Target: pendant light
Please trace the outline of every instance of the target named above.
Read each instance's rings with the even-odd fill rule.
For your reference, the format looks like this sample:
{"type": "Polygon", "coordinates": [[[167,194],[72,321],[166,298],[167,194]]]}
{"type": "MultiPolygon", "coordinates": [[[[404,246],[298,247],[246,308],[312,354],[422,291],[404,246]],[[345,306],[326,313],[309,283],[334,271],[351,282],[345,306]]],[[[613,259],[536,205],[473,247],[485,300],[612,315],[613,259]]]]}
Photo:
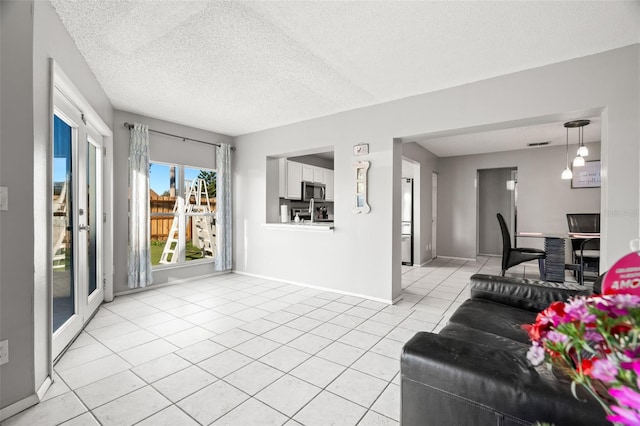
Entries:
{"type": "Polygon", "coordinates": [[[567,130],[566,142],[567,156],[566,168],[562,174],[562,179],[572,179],[572,173],[568,166],[568,150],[569,128],[578,128],[578,148],[577,155],[573,161],[573,167],[581,167],[585,165],[584,156],[588,155],[588,150],[584,144],[584,138],[583,134],[584,130],[584,126],[590,124],[590,120],[575,120],[564,123],[564,126],[567,130]]]}
{"type": "Polygon", "coordinates": [[[566,131],[566,167],[562,173],[561,177],[563,180],[567,180],[572,179],[572,172],[569,167],[568,158],[568,130],[569,126],[566,125],[569,123],[565,123],[566,131]]]}
{"type": "MultiPolygon", "coordinates": [[[[577,154],[582,157],[585,157],[589,155],[589,153],[588,149],[584,144],[584,138],[583,134],[584,130],[584,127],[580,127],[581,137],[581,141],[580,146],[578,149],[577,154]]],[[[587,121],[589,120],[584,120],[587,121]]]]}

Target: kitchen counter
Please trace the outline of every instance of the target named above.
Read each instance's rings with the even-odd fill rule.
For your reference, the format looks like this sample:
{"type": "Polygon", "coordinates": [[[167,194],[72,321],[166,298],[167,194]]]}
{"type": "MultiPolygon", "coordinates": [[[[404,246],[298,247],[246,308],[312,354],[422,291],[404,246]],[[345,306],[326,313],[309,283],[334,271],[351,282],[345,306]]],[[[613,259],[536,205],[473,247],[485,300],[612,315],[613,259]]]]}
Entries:
{"type": "Polygon", "coordinates": [[[334,222],[315,222],[305,221],[298,223],[293,222],[285,223],[265,223],[264,227],[271,229],[291,230],[298,231],[325,232],[333,232],[334,228],[334,222]]]}

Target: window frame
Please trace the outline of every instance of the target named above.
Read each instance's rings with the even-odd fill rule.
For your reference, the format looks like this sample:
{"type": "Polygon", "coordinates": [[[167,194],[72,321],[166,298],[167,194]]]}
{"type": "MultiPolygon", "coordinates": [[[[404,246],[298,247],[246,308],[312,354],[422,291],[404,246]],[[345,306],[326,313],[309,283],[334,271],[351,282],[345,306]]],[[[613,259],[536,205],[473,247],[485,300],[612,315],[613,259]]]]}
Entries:
{"type": "MultiPolygon", "coordinates": [[[[217,173],[217,169],[194,166],[186,164],[172,163],[164,161],[158,161],[150,160],[150,166],[157,165],[172,167],[176,167],[176,201],[178,205],[177,212],[151,212],[151,207],[149,210],[149,222],[150,226],[153,217],[158,217],[173,218],[178,216],[178,242],[176,254],[178,258],[176,262],[164,264],[160,263],[156,264],[152,264],[152,270],[162,270],[191,265],[200,265],[204,264],[215,263],[215,255],[198,259],[186,260],[187,230],[188,219],[195,216],[201,216],[204,214],[192,213],[186,213],[186,202],[185,195],[187,190],[186,186],[185,169],[203,170],[217,173]]],[[[215,221],[216,215],[215,211],[204,215],[211,216],[215,221]]],[[[214,246],[214,241],[211,246],[214,246]]],[[[151,184],[149,188],[151,191],[151,184]]]]}

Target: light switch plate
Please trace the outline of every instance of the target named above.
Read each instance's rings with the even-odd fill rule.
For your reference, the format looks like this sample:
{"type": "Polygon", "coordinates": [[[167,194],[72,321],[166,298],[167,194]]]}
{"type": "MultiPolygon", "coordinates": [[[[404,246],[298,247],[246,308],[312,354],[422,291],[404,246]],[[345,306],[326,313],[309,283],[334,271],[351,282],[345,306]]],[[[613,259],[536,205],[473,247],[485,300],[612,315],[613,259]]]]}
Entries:
{"type": "Polygon", "coordinates": [[[0,187],[0,211],[7,211],[8,209],[8,187],[0,187]]]}

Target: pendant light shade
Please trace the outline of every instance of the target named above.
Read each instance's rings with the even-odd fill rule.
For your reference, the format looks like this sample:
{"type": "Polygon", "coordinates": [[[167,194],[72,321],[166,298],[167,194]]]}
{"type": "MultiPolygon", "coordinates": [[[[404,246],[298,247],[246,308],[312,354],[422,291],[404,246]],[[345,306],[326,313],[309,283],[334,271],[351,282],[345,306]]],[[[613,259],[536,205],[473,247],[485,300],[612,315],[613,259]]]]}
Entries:
{"type": "Polygon", "coordinates": [[[587,147],[583,145],[581,146],[580,146],[577,152],[577,156],[578,155],[581,157],[585,157],[589,155],[589,152],[587,147]]]}
{"type": "Polygon", "coordinates": [[[561,177],[563,180],[567,180],[572,179],[573,175],[571,170],[567,167],[562,173],[561,177]]]}
{"type": "Polygon", "coordinates": [[[585,161],[583,157],[579,155],[575,157],[573,161],[573,167],[582,167],[585,165],[585,161]]]}

